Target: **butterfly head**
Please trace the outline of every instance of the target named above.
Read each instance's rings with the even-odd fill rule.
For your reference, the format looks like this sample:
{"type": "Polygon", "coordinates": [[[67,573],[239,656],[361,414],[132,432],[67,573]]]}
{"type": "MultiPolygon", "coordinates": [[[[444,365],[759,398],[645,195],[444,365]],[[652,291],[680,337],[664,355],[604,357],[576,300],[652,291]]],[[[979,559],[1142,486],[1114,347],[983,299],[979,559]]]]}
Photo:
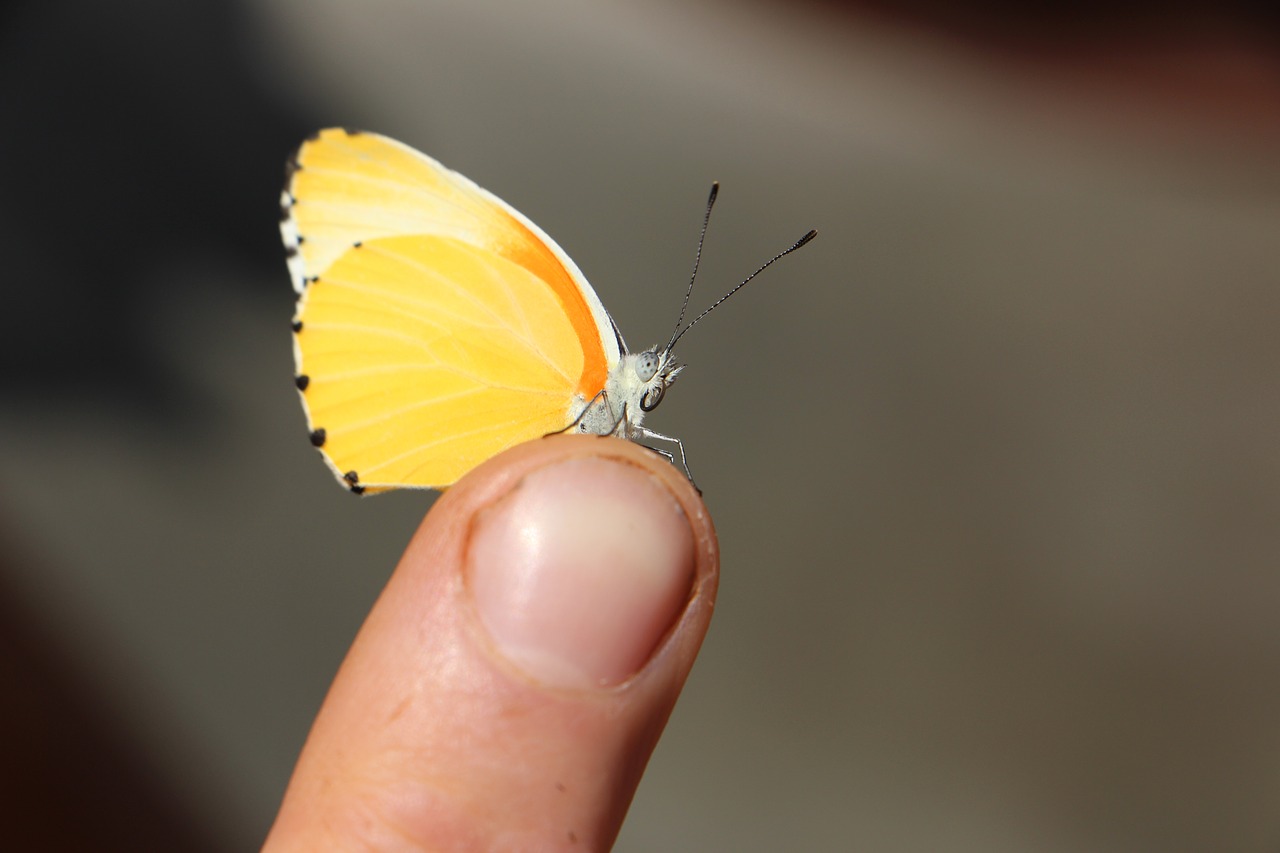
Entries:
{"type": "Polygon", "coordinates": [[[655,346],[634,356],[633,369],[638,386],[638,404],[640,409],[645,412],[651,411],[657,407],[664,397],[666,389],[673,383],[680,372],[684,369],[684,365],[677,362],[667,349],[660,350],[655,346]]]}

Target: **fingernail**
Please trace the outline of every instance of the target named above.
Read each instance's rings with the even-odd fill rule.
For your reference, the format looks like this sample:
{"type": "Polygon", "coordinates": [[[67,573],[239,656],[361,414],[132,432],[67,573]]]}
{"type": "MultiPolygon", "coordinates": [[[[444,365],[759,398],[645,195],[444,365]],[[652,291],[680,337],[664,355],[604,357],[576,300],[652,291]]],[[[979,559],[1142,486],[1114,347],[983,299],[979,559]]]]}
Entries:
{"type": "Polygon", "coordinates": [[[628,464],[593,457],[568,460],[530,473],[507,495],[478,515],[468,551],[469,583],[481,621],[500,651],[529,676],[552,686],[579,688],[619,684],[640,670],[686,606],[694,575],[694,541],[689,522],[674,496],[649,473],[628,464]]]}

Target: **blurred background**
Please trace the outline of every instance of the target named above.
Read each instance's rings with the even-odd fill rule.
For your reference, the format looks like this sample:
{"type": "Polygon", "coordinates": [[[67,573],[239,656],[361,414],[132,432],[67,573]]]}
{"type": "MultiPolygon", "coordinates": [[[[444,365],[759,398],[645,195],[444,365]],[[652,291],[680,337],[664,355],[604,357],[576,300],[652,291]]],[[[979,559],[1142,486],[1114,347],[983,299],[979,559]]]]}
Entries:
{"type": "Polygon", "coordinates": [[[380,131],[428,152],[527,213],[575,258],[634,345],[664,338],[678,308],[709,183],[723,183],[693,304],[702,306],[812,226],[820,238],[770,271],[681,342],[688,369],[651,422],[683,438],[723,540],[723,582],[712,633],[627,820],[617,850],[1277,851],[1280,847],[1280,117],[1280,13],[1253,3],[1050,4],[895,2],[541,2],[354,0],[26,0],[0,15],[0,253],[6,262],[0,325],[0,721],[6,727],[0,821],[20,849],[251,850],[262,842],[326,685],[432,496],[353,497],[337,486],[308,441],[291,375],[292,296],[275,225],[284,158],[306,133],[335,123],[380,131]]]}

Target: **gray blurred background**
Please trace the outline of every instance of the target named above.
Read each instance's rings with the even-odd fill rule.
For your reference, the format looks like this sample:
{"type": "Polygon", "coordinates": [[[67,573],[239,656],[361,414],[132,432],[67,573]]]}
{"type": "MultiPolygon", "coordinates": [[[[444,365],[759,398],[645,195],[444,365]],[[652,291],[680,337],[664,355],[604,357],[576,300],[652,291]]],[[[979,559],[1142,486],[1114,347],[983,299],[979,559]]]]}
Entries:
{"type": "Polygon", "coordinates": [[[0,318],[0,723],[7,727],[0,814],[22,849],[254,849],[264,836],[327,683],[432,497],[414,493],[359,500],[340,490],[310,446],[291,378],[291,295],[275,224],[283,160],[305,133],[334,123],[376,130],[421,148],[504,198],[546,229],[575,258],[634,345],[663,339],[675,318],[709,182],[723,182],[694,303],[701,307],[811,226],[819,239],[763,276],[681,342],[688,368],[652,423],[683,438],[723,540],[723,584],[711,635],[626,821],[618,851],[1274,851],[1280,848],[1280,393],[1280,21],[1260,5],[1138,4],[1119,13],[1089,4],[1035,18],[1006,3],[539,2],[35,0],[11,4],[0,21],[0,255],[6,262],[0,318]]]}

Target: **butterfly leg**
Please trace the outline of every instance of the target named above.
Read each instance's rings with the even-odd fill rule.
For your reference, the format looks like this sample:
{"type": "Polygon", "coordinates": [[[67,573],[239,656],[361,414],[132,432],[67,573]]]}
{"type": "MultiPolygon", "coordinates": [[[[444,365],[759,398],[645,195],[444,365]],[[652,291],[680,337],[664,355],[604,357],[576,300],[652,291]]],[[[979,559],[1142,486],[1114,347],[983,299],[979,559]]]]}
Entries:
{"type": "MultiPolygon", "coordinates": [[[[691,484],[701,495],[701,490],[697,485],[689,468],[683,443],[680,439],[662,434],[643,427],[638,427],[635,431],[635,438],[640,439],[668,441],[675,444],[679,452],[680,462],[691,484]]],[[[675,464],[674,456],[671,452],[656,448],[650,448],[666,458],[675,464]]]]}
{"type": "Polygon", "coordinates": [[[623,438],[629,438],[631,429],[627,418],[627,408],[624,402],[620,416],[614,421],[610,431],[601,434],[623,438]]]}
{"type": "Polygon", "coordinates": [[[674,454],[670,451],[665,450],[655,447],[651,447],[647,445],[640,445],[663,457],[674,466],[676,464],[674,454]]]}

